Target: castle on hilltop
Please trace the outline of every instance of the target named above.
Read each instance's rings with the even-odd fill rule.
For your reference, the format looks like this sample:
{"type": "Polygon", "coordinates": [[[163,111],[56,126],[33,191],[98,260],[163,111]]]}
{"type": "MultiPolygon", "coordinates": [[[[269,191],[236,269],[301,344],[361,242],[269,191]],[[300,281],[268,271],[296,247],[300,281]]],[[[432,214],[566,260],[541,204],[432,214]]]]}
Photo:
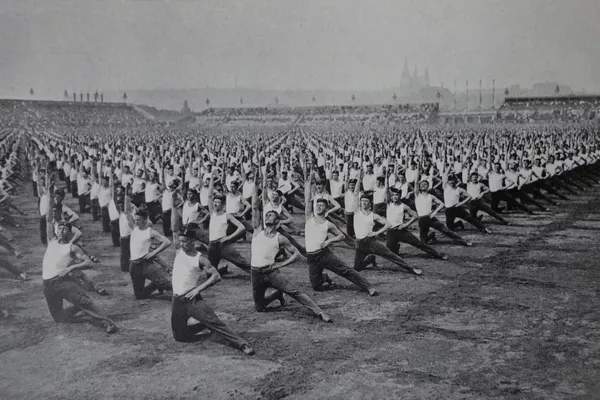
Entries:
{"type": "Polygon", "coordinates": [[[408,63],[407,59],[405,57],[405,62],[401,77],[400,86],[403,94],[406,95],[416,93],[421,89],[430,87],[429,74],[428,67],[425,68],[423,75],[419,75],[418,70],[415,64],[414,70],[412,76],[409,70],[408,63]]]}

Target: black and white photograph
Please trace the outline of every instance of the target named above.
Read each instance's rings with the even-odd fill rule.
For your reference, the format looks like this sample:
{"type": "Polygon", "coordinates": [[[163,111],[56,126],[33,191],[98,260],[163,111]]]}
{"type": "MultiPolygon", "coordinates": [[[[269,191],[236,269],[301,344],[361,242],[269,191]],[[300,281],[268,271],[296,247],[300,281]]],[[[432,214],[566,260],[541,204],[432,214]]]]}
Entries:
{"type": "Polygon", "coordinates": [[[127,0],[0,0],[0,400],[208,399],[213,400],[333,400],[600,399],[600,46],[600,2],[593,0],[127,0]]]}

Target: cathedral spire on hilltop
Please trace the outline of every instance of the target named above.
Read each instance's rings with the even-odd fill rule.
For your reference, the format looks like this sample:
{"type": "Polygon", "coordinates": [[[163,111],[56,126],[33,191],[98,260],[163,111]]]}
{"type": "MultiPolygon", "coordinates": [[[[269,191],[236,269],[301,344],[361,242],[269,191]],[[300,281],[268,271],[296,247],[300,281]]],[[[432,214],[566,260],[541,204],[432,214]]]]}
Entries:
{"type": "Polygon", "coordinates": [[[417,92],[423,88],[430,86],[429,72],[428,67],[426,67],[423,76],[419,75],[418,67],[415,64],[412,76],[409,68],[407,57],[405,59],[404,67],[401,76],[400,88],[403,95],[409,95],[417,92]]]}

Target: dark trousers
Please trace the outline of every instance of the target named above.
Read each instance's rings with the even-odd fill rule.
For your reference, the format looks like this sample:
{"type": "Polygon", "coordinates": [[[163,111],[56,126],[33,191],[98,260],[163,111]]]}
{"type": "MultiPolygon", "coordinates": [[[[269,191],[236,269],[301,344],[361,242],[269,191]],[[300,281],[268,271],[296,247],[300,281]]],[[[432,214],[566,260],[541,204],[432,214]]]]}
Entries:
{"type": "Polygon", "coordinates": [[[111,236],[112,242],[114,247],[120,247],[120,234],[119,221],[118,219],[116,220],[111,220],[110,223],[111,236]]]}
{"type": "Polygon", "coordinates": [[[522,190],[515,189],[511,189],[510,191],[509,189],[509,194],[515,198],[519,198],[521,200],[522,204],[527,203],[532,204],[539,208],[540,210],[545,211],[546,207],[541,204],[534,199],[522,190]]]}
{"type": "Polygon", "coordinates": [[[318,291],[323,290],[323,285],[326,280],[322,271],[326,269],[348,280],[364,290],[368,290],[372,285],[355,270],[349,267],[327,248],[326,248],[314,253],[308,253],[307,258],[310,282],[313,289],[318,291]]]}
{"type": "Polygon", "coordinates": [[[437,218],[428,216],[419,217],[418,221],[420,232],[420,239],[423,243],[427,243],[429,239],[429,228],[433,228],[437,230],[458,243],[462,245],[467,245],[467,242],[463,238],[452,231],[445,225],[440,222],[437,218]]]}
{"type": "Polygon", "coordinates": [[[34,197],[38,197],[38,193],[37,182],[32,182],[33,195],[34,197]]]}
{"type": "Polygon", "coordinates": [[[160,266],[155,263],[152,260],[140,259],[131,261],[129,270],[136,299],[146,299],[156,290],[163,290],[168,291],[172,290],[171,278],[167,272],[160,266]],[[148,285],[145,284],[146,279],[152,282],[148,285]]]}
{"type": "Polygon", "coordinates": [[[420,240],[406,228],[400,230],[398,229],[390,229],[387,233],[387,238],[386,245],[391,251],[395,253],[399,253],[400,247],[400,242],[406,243],[411,245],[434,257],[439,258],[444,257],[438,252],[430,246],[420,240]]]}
{"type": "Polygon", "coordinates": [[[113,323],[108,317],[102,314],[87,294],[84,288],[80,286],[77,282],[68,276],[63,277],[58,277],[43,281],[44,289],[44,293],[48,306],[50,312],[54,320],[58,323],[69,322],[71,316],[63,309],[63,299],[73,304],[74,306],[92,317],[111,324],[113,323]]]}
{"type": "Polygon", "coordinates": [[[533,198],[536,198],[541,199],[552,205],[556,205],[556,202],[547,196],[542,193],[539,189],[539,187],[538,182],[534,182],[523,187],[522,190],[532,195],[533,198]]]}
{"type": "Polygon", "coordinates": [[[162,211],[162,207],[159,201],[155,201],[147,203],[146,203],[149,214],[149,218],[154,225],[160,219],[162,211]]]}
{"type": "Polygon", "coordinates": [[[136,207],[137,208],[139,208],[144,202],[145,204],[145,193],[143,192],[139,192],[137,193],[133,193],[131,201],[136,207]]]}
{"type": "Polygon", "coordinates": [[[65,180],[66,184],[66,191],[69,193],[71,193],[72,189],[72,185],[69,177],[67,175],[65,180]]]}
{"type": "Polygon", "coordinates": [[[83,195],[79,195],[79,208],[80,214],[86,213],[87,211],[87,209],[90,205],[90,196],[89,194],[85,194],[83,195]]]}
{"type": "Polygon", "coordinates": [[[183,297],[173,296],[172,303],[171,325],[174,339],[180,342],[190,342],[194,340],[195,334],[205,329],[208,329],[220,335],[234,347],[239,349],[247,342],[231,329],[217,316],[213,310],[199,294],[195,299],[187,299],[183,297]],[[187,325],[189,318],[194,318],[201,323],[190,327],[187,325]]]}
{"type": "Polygon", "coordinates": [[[319,306],[315,304],[313,300],[306,294],[302,292],[292,285],[290,281],[278,270],[272,271],[270,271],[268,267],[262,270],[256,269],[252,269],[251,274],[251,278],[253,295],[256,311],[263,311],[272,301],[281,297],[283,292],[288,295],[313,312],[314,314],[319,315],[323,312],[319,306]],[[266,297],[265,293],[268,288],[277,289],[266,297]]]}
{"type": "Polygon", "coordinates": [[[485,231],[485,227],[480,220],[471,216],[465,207],[461,206],[459,207],[456,206],[452,207],[445,208],[446,222],[447,227],[451,230],[455,230],[458,226],[454,219],[458,218],[462,219],[473,225],[481,231],[485,231]]]}
{"type": "Polygon", "coordinates": [[[355,236],[354,225],[354,214],[349,214],[347,213],[345,214],[346,218],[346,227],[347,235],[352,238],[356,237],[355,236]]]}
{"type": "Polygon", "coordinates": [[[163,211],[162,216],[163,232],[166,237],[170,238],[173,234],[171,224],[171,215],[172,211],[170,210],[166,210],[168,211],[163,211]]]}
{"type": "Polygon", "coordinates": [[[354,264],[354,268],[356,271],[360,271],[366,268],[370,261],[365,261],[365,258],[370,255],[378,255],[409,272],[414,272],[414,269],[403,259],[392,251],[376,238],[368,237],[356,241],[354,264]]]}
{"type": "Polygon", "coordinates": [[[93,219],[93,221],[97,221],[100,220],[101,216],[99,202],[97,198],[93,199],[91,199],[91,211],[93,219]]]}
{"type": "Polygon", "coordinates": [[[78,198],[78,187],[76,179],[75,181],[71,181],[71,193],[73,197],[74,198],[78,198]]]}
{"type": "Polygon", "coordinates": [[[120,264],[122,272],[128,272],[130,265],[130,236],[125,237],[120,237],[120,264]]]}
{"type": "Polygon", "coordinates": [[[477,219],[477,214],[480,210],[486,213],[505,225],[507,224],[507,221],[497,213],[490,208],[481,198],[476,200],[472,200],[469,204],[469,208],[470,212],[472,218],[477,219]]]}
{"type": "Polygon", "coordinates": [[[108,206],[101,208],[102,232],[107,233],[111,232],[110,219],[108,208],[108,206]]]}
{"type": "Polygon", "coordinates": [[[41,242],[43,245],[47,245],[47,234],[46,229],[47,225],[46,216],[40,216],[39,222],[40,230],[40,236],[41,242]]]}
{"type": "Polygon", "coordinates": [[[529,214],[534,214],[528,207],[521,203],[517,202],[513,196],[507,191],[501,190],[502,191],[491,192],[491,209],[496,212],[499,211],[499,204],[503,199],[506,203],[508,208],[517,208],[522,210],[529,214]]]}
{"type": "Polygon", "coordinates": [[[217,268],[222,258],[234,264],[245,272],[249,273],[251,267],[249,261],[245,258],[229,243],[222,243],[218,241],[209,242],[208,251],[208,258],[213,267],[217,268]]]}
{"type": "Polygon", "coordinates": [[[541,189],[545,190],[550,194],[552,194],[562,199],[563,200],[569,200],[568,198],[558,191],[556,187],[552,185],[551,181],[547,180],[541,180],[537,182],[536,181],[536,186],[541,189]]]}

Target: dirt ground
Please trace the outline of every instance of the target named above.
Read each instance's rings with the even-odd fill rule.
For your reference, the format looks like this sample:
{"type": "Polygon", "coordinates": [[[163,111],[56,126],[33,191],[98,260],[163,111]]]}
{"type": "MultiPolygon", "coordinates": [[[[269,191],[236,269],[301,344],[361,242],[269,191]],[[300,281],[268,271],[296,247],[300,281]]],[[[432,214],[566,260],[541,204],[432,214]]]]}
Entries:
{"type": "MultiPolygon", "coordinates": [[[[22,283],[0,269],[0,308],[9,310],[11,316],[0,320],[0,399],[378,399],[596,399],[600,397],[600,324],[598,301],[600,270],[600,188],[595,188],[548,212],[527,218],[517,213],[509,216],[512,226],[500,226],[485,218],[494,234],[487,237],[471,230],[464,233],[475,245],[466,249],[442,240],[436,246],[451,257],[448,261],[433,260],[406,245],[401,248],[409,262],[425,271],[421,278],[395,270],[391,264],[379,258],[379,269],[363,272],[382,294],[372,299],[347,282],[334,278],[340,289],[317,294],[309,287],[306,262],[298,262],[284,272],[334,317],[334,324],[323,324],[290,298],[286,308],[263,314],[254,311],[249,277],[239,269],[203,295],[222,318],[252,344],[258,354],[248,358],[212,334],[193,344],[176,343],[171,336],[169,296],[140,302],[134,299],[129,276],[119,270],[118,251],[111,246],[109,235],[101,233],[100,223],[92,224],[89,214],[84,216],[86,247],[102,261],[86,273],[112,293],[109,297],[90,295],[120,325],[121,331],[113,336],[88,323],[56,325],[50,317],[41,288],[41,261],[45,248],[40,245],[35,200],[29,195],[18,196],[27,213],[22,230],[13,230],[16,242],[29,252],[20,263],[33,279],[22,283]]],[[[354,250],[340,244],[334,251],[351,264],[354,250]]],[[[237,245],[249,256],[249,242],[237,245]]],[[[68,194],[66,204],[76,209],[74,200],[68,194]]],[[[166,258],[173,260],[173,248],[166,258]]]]}

